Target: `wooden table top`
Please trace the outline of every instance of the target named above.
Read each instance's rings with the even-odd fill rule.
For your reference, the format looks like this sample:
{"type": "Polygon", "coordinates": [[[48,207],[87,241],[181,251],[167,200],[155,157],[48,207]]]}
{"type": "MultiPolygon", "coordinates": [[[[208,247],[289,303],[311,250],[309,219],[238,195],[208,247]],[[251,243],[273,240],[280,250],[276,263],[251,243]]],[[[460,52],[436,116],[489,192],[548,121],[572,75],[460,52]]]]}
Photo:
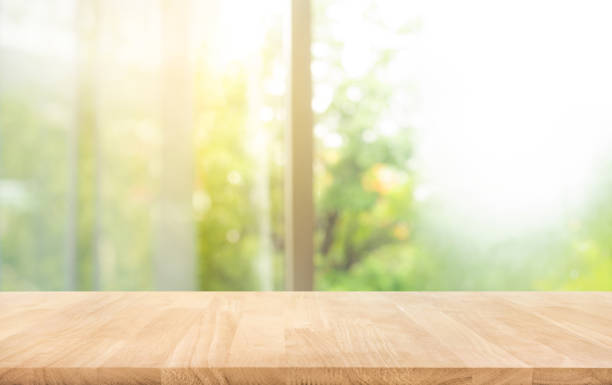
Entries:
{"type": "Polygon", "coordinates": [[[481,293],[455,292],[297,292],[224,292],[103,292],[0,293],[0,384],[263,384],[309,384],[612,384],[612,293],[487,292],[481,293]]]}

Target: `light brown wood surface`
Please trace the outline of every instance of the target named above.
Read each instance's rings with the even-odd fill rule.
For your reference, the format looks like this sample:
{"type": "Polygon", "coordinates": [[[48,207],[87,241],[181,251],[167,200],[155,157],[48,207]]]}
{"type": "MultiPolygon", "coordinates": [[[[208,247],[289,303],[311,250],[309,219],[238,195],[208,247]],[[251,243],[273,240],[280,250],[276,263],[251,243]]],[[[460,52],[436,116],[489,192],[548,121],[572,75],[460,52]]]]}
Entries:
{"type": "Polygon", "coordinates": [[[323,292],[301,293],[279,292],[261,293],[165,292],[95,293],[0,293],[0,384],[295,384],[612,384],[612,293],[541,293],[525,292],[503,293],[423,293],[323,292]]]}

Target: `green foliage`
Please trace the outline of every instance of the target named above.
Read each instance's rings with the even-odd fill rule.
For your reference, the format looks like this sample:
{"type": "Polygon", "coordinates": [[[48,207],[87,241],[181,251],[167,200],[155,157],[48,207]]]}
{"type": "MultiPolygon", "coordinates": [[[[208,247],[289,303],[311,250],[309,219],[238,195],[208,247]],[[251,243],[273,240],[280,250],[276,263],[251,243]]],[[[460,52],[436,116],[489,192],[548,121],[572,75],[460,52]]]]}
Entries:
{"type": "Polygon", "coordinates": [[[252,290],[266,288],[283,288],[283,168],[278,159],[283,157],[283,122],[275,118],[263,125],[253,123],[260,111],[255,107],[261,105],[276,111],[282,111],[283,96],[262,95],[258,78],[268,75],[280,53],[269,48],[278,45],[272,32],[258,71],[238,63],[233,64],[225,73],[219,74],[202,64],[203,70],[197,76],[196,137],[196,215],[199,288],[203,290],[252,290]],[[267,277],[259,271],[262,265],[270,271],[272,277],[267,277]],[[264,189],[263,196],[257,193],[257,189],[264,189]],[[268,229],[263,225],[262,220],[267,222],[268,229]],[[267,205],[259,200],[268,199],[267,205]]]}
{"type": "MultiPolygon", "coordinates": [[[[327,48],[326,56],[312,58],[329,66],[327,78],[315,79],[315,86],[323,84],[332,90],[331,102],[316,114],[315,189],[316,217],[315,244],[316,288],[322,290],[491,290],[495,289],[582,290],[612,290],[612,183],[610,169],[601,170],[602,177],[584,212],[577,212],[547,227],[513,232],[496,227],[496,223],[475,224],[469,214],[449,211],[438,201],[416,199],[420,178],[414,167],[415,134],[409,124],[395,120],[390,108],[397,90],[408,86],[386,79],[396,51],[387,47],[367,52],[373,60],[361,75],[346,74],[342,55],[347,43],[332,34],[333,21],[328,16],[329,1],[314,1],[314,42],[327,48]],[[384,127],[391,120],[396,127],[384,127]]],[[[280,60],[279,26],[274,26],[268,36],[260,58],[243,63],[232,63],[221,73],[200,61],[195,80],[195,188],[193,202],[196,228],[198,289],[207,290],[248,290],[265,288],[269,277],[275,289],[282,288],[284,247],[283,220],[284,95],[266,95],[260,80],[272,78],[280,60]],[[274,118],[255,124],[262,107],[271,108],[274,118]],[[267,263],[272,277],[261,273],[267,263]]],[[[0,203],[0,289],[65,289],[70,189],[70,118],[58,118],[53,110],[71,111],[65,92],[51,92],[43,87],[34,86],[0,92],[0,182],[4,183],[0,203]]],[[[99,192],[103,205],[100,219],[101,285],[103,289],[152,289],[152,234],[151,205],[153,201],[155,142],[134,134],[134,126],[143,125],[149,134],[157,129],[152,110],[120,98],[104,110],[112,119],[94,119],[92,98],[84,94],[79,122],[84,128],[77,147],[77,256],[79,262],[76,277],[79,290],[93,288],[95,149],[94,125],[99,123],[105,138],[100,145],[105,182],[99,192]]],[[[367,23],[388,29],[376,16],[374,1],[362,17],[367,23]]],[[[387,32],[398,37],[411,36],[419,26],[410,24],[387,32]]],[[[124,83],[147,83],[150,79],[128,71],[124,83]]]]}
{"type": "MultiPolygon", "coordinates": [[[[198,231],[197,236],[199,256],[198,279],[201,289],[218,290],[231,287],[237,290],[256,287],[256,278],[251,272],[251,258],[257,249],[254,212],[249,209],[248,195],[253,183],[250,178],[253,174],[251,164],[245,154],[244,141],[240,140],[245,134],[247,108],[245,94],[245,74],[241,72],[230,77],[221,79],[220,89],[211,90],[209,82],[198,124],[203,125],[198,129],[203,134],[197,146],[198,191],[202,204],[197,220],[198,231]]],[[[201,83],[207,84],[205,77],[201,83]]]]}
{"type": "MultiPolygon", "coordinates": [[[[326,146],[324,138],[318,142],[316,165],[317,206],[317,254],[315,258],[317,269],[316,286],[320,289],[405,289],[411,286],[409,281],[414,272],[414,248],[409,241],[414,224],[414,208],[412,197],[414,175],[406,168],[412,156],[412,140],[410,127],[398,126],[392,136],[380,130],[393,94],[393,84],[379,81],[380,74],[385,72],[393,56],[393,50],[384,49],[372,53],[377,58],[362,77],[344,76],[327,80],[333,88],[333,98],[328,108],[317,116],[317,121],[342,138],[342,145],[337,148],[326,146]]],[[[343,41],[320,40],[332,51],[324,60],[333,67],[332,72],[342,72],[343,41]]],[[[327,30],[331,23],[327,18],[323,5],[316,13],[315,37],[320,30],[321,39],[329,39],[327,30]]]]}
{"type": "Polygon", "coordinates": [[[0,289],[61,289],[64,285],[63,265],[65,252],[64,243],[67,206],[64,198],[66,191],[67,171],[65,167],[58,167],[65,159],[64,149],[66,138],[66,133],[58,122],[41,112],[41,108],[24,95],[0,95],[0,179],[4,193],[0,206],[0,243],[1,271],[0,289]]]}

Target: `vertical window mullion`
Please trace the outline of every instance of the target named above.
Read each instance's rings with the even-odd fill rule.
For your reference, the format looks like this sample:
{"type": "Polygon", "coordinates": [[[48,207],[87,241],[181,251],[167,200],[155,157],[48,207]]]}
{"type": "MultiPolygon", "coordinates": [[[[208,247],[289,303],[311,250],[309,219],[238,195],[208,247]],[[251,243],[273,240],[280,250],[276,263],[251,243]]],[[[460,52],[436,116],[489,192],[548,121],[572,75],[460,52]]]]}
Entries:
{"type": "Polygon", "coordinates": [[[286,135],[287,141],[287,159],[285,180],[286,186],[285,202],[286,208],[286,274],[285,281],[287,290],[305,291],[313,289],[313,241],[314,219],[313,186],[313,120],[311,106],[310,46],[311,40],[311,0],[290,0],[290,33],[289,122],[286,135]]]}

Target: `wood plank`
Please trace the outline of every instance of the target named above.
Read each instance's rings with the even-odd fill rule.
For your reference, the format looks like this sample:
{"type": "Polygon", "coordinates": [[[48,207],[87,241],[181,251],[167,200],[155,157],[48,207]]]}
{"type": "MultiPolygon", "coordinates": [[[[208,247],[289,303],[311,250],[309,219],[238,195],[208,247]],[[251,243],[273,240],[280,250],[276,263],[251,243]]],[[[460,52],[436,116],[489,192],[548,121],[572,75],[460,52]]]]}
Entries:
{"type": "Polygon", "coordinates": [[[377,384],[612,384],[612,293],[438,292],[428,293],[406,292],[241,292],[138,292],[32,293],[0,293],[0,384],[160,384],[263,384],[377,384]]]}

